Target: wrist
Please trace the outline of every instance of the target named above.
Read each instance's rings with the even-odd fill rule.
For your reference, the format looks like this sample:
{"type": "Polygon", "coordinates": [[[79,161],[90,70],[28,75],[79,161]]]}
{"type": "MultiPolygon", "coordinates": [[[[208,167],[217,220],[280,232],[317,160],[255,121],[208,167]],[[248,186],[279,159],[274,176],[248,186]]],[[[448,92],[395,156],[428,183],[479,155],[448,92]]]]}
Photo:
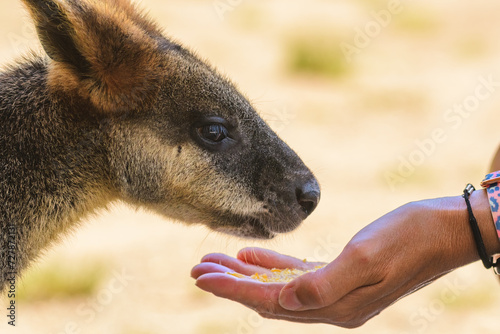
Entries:
{"type": "MultiPolygon", "coordinates": [[[[410,204],[415,217],[420,221],[424,220],[425,233],[429,235],[429,240],[435,240],[432,252],[447,264],[444,266],[451,270],[476,261],[480,259],[469,221],[469,216],[464,198],[461,196],[455,196],[421,201],[410,204]]],[[[478,224],[486,249],[488,255],[490,256],[500,252],[500,244],[493,221],[490,210],[489,203],[485,190],[475,190],[470,197],[471,207],[478,224]]]]}
{"type": "MultiPolygon", "coordinates": [[[[469,219],[470,218],[465,199],[461,196],[457,196],[452,198],[455,203],[449,222],[457,229],[453,232],[457,241],[455,251],[461,255],[462,265],[474,262],[480,259],[478,249],[471,226],[469,219]]],[[[500,252],[500,243],[497,236],[496,230],[494,226],[487,195],[484,189],[473,191],[469,198],[472,211],[477,223],[486,251],[488,257],[500,252]]]]}

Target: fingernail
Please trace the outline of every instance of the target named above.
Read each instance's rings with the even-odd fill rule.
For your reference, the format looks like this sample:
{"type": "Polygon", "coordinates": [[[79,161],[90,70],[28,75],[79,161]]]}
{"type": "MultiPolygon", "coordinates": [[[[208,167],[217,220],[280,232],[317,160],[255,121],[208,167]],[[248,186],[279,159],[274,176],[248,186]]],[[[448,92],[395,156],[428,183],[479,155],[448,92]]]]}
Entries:
{"type": "Polygon", "coordinates": [[[295,292],[295,289],[291,288],[282,291],[280,295],[279,302],[282,307],[288,310],[295,311],[301,309],[303,306],[301,302],[299,300],[295,292]]]}

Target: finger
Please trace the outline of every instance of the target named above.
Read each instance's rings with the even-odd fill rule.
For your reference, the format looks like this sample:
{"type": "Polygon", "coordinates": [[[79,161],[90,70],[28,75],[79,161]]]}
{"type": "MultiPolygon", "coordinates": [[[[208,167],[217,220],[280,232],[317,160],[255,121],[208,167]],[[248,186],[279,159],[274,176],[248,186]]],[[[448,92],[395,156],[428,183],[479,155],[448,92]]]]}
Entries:
{"type": "Polygon", "coordinates": [[[285,319],[292,321],[306,323],[311,323],[326,322],[325,318],[317,318],[317,314],[323,317],[324,313],[315,311],[295,312],[286,310],[281,307],[278,302],[278,297],[280,292],[284,285],[283,283],[263,283],[247,278],[238,278],[226,274],[214,273],[210,273],[201,276],[196,280],[196,285],[203,290],[210,292],[219,297],[231,300],[239,303],[255,311],[266,318],[281,319],[285,319]]]}
{"type": "Polygon", "coordinates": [[[262,274],[266,274],[270,275],[272,272],[266,268],[262,268],[262,267],[247,263],[238,259],[236,259],[227,255],[218,253],[210,254],[202,258],[201,262],[204,263],[209,262],[216,263],[232,269],[229,271],[235,271],[245,275],[250,276],[256,273],[262,274]]]}
{"type": "Polygon", "coordinates": [[[256,310],[261,308],[262,304],[273,304],[277,305],[278,296],[284,284],[280,283],[262,283],[248,278],[238,278],[230,275],[219,273],[209,273],[199,277],[196,281],[196,286],[219,297],[235,301],[241,303],[250,308],[256,310]]]}
{"type": "Polygon", "coordinates": [[[294,268],[302,270],[308,270],[313,268],[318,265],[322,264],[324,263],[312,262],[306,262],[291,256],[281,254],[270,250],[259,248],[245,248],[240,251],[237,256],[238,259],[247,263],[252,264],[263,267],[272,269],[273,268],[283,269],[290,268],[294,268]]]}
{"type": "Polygon", "coordinates": [[[219,297],[238,302],[267,318],[284,319],[296,319],[291,321],[309,323],[328,322],[327,315],[324,310],[316,311],[295,312],[286,310],[281,307],[278,302],[278,298],[281,290],[285,284],[283,283],[264,283],[247,278],[239,278],[229,275],[221,273],[209,273],[198,277],[195,285],[205,291],[210,292],[219,297]]]}
{"type": "Polygon", "coordinates": [[[193,268],[191,272],[191,277],[196,279],[201,276],[205,274],[212,273],[222,273],[233,272],[233,270],[232,269],[216,263],[210,262],[206,262],[199,264],[194,267],[193,268]]]}
{"type": "Polygon", "coordinates": [[[292,315],[275,314],[267,313],[259,313],[260,316],[266,319],[277,320],[283,320],[291,322],[301,323],[305,324],[324,323],[329,323],[326,319],[322,318],[317,318],[309,316],[307,316],[307,317],[299,312],[299,313],[292,315]]]}
{"type": "Polygon", "coordinates": [[[315,272],[312,272],[299,277],[286,285],[281,292],[279,300],[281,306],[286,309],[294,311],[312,310],[327,307],[358,288],[372,285],[378,283],[381,279],[360,269],[366,267],[366,263],[358,263],[348,255],[341,254],[337,259],[325,267],[315,272]]]}

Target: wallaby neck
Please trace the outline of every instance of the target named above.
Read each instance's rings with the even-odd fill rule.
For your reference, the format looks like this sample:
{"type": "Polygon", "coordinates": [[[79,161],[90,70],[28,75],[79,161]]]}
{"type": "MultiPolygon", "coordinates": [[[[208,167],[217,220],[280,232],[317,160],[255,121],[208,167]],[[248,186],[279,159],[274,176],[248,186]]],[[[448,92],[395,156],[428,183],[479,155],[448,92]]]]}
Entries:
{"type": "Polygon", "coordinates": [[[49,92],[46,85],[47,71],[47,62],[40,58],[0,74],[0,200],[2,204],[0,208],[0,291],[4,287],[6,279],[10,277],[11,272],[20,272],[43,249],[87,215],[105,206],[114,199],[111,175],[107,161],[106,140],[101,124],[91,117],[80,117],[74,112],[68,112],[68,108],[78,108],[78,105],[60,99],[49,92]]]}

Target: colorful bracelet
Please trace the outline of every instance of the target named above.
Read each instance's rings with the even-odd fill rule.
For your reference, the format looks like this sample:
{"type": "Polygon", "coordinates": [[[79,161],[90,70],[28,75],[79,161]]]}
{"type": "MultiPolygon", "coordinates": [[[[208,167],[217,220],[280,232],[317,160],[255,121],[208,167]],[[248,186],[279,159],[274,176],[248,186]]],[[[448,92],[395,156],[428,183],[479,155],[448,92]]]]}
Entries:
{"type": "Polygon", "coordinates": [[[500,171],[497,171],[486,175],[485,179],[481,182],[481,186],[487,190],[491,211],[493,219],[499,239],[500,239],[500,178],[500,171]]]}
{"type": "MultiPolygon", "coordinates": [[[[497,171],[486,175],[485,179],[481,182],[481,186],[487,190],[491,211],[497,234],[500,240],[500,176],[500,171],[497,171]]],[[[500,255],[497,254],[492,257],[493,262],[500,263],[500,255]]],[[[500,266],[495,266],[494,270],[497,275],[500,275],[500,266]]]]}

